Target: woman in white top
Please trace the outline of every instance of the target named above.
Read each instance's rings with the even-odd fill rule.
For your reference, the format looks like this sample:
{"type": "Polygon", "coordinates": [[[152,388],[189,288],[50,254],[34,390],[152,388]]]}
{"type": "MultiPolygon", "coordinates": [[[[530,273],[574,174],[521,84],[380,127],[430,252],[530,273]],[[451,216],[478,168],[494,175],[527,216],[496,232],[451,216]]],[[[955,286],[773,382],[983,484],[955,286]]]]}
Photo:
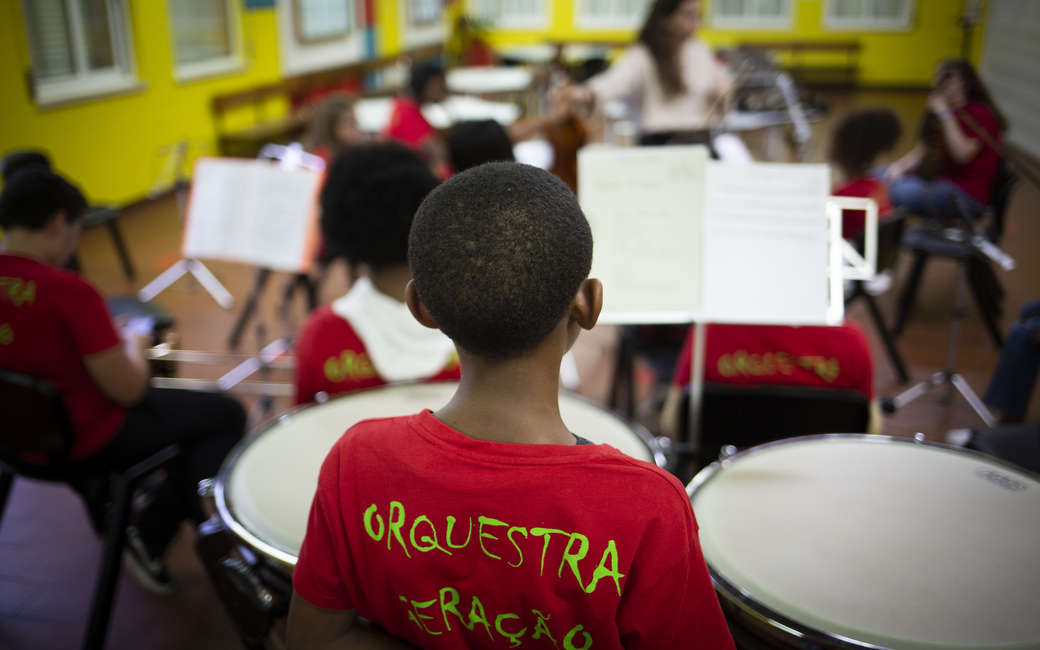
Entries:
{"type": "Polygon", "coordinates": [[[656,0],[638,38],[608,70],[575,89],[575,100],[594,101],[601,107],[610,101],[635,96],[642,102],[640,145],[654,145],[675,142],[691,143],[708,141],[706,129],[713,114],[722,115],[726,99],[732,90],[733,83],[726,66],[718,62],[707,45],[693,37],[701,21],[701,4],[699,0],[656,0]]]}

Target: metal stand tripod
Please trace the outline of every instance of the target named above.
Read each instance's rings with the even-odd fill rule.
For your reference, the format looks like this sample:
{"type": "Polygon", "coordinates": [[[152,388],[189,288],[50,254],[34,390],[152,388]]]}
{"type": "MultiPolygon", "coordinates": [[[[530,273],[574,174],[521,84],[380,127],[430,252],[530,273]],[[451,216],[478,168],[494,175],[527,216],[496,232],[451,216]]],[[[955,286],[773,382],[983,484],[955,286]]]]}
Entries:
{"type": "Polygon", "coordinates": [[[997,425],[996,419],[960,374],[954,370],[961,323],[967,312],[964,295],[968,280],[970,257],[966,256],[961,259],[959,275],[956,287],[952,322],[945,369],[936,373],[930,378],[893,397],[884,397],[881,401],[881,409],[889,414],[928,393],[934,387],[947,385],[947,392],[943,399],[943,403],[949,403],[953,387],[957,389],[989,428],[997,425]]]}

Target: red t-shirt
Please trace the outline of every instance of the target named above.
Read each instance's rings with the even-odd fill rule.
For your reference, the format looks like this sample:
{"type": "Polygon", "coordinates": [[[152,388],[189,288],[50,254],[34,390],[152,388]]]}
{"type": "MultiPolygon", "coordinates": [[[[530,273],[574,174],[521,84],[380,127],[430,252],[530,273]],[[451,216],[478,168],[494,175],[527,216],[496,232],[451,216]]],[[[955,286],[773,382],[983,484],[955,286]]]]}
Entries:
{"type": "MultiPolygon", "coordinates": [[[[1000,166],[1000,154],[987,144],[963,118],[960,111],[955,111],[955,118],[968,139],[980,141],[981,148],[974,158],[962,165],[955,163],[947,153],[945,139],[942,140],[943,177],[953,182],[982,204],[989,203],[994,182],[1000,166]]],[[[1001,142],[1001,135],[997,118],[985,104],[978,102],[969,102],[961,110],[975,120],[997,143],[1001,142]]]]}
{"type": "MultiPolygon", "coordinates": [[[[835,196],[857,197],[874,199],[878,206],[879,217],[891,211],[892,207],[888,197],[887,190],[882,182],[875,178],[868,176],[863,176],[850,181],[833,192],[835,196]]],[[[842,236],[846,239],[854,239],[864,227],[866,219],[866,210],[851,210],[845,209],[842,213],[842,236]]]]}
{"type": "MultiPolygon", "coordinates": [[[[817,326],[795,327],[710,324],[707,329],[705,365],[705,382],[739,385],[790,385],[854,390],[864,395],[868,400],[872,398],[872,365],[869,342],[861,330],[854,323],[847,321],[844,325],[835,327],[817,326]]],[[[692,327],[684,343],[673,377],[673,385],[683,388],[689,384],[692,346],[692,327]]]]}
{"type": "Polygon", "coordinates": [[[550,650],[566,648],[625,649],[733,648],[698,542],[696,519],[682,485],[667,472],[604,445],[509,444],[482,441],[460,434],[425,411],[413,416],[370,420],[355,425],[336,443],[323,464],[305,538],[293,576],[295,592],[315,606],[339,610],[352,609],[417,647],[443,649],[523,647],[550,650]]]}
{"type": "MultiPolygon", "coordinates": [[[[304,323],[296,342],[297,366],[296,370],[297,404],[313,401],[315,394],[323,391],[330,395],[384,385],[388,382],[379,376],[368,355],[364,344],[347,321],[333,312],[331,306],[325,306],[315,311],[304,323]]],[[[458,360],[454,356],[447,366],[427,381],[458,381],[461,375],[458,360]]]]}
{"type": "Polygon", "coordinates": [[[80,460],[95,452],[108,442],[125,419],[126,410],[103,395],[88,373],[83,358],[109,349],[121,343],[103,298],[91,285],[77,275],[25,257],[3,254],[0,258],[0,367],[48,381],[60,392],[73,428],[75,439],[71,455],[72,460],[80,460]]]}
{"type": "Polygon", "coordinates": [[[418,104],[408,97],[397,97],[394,102],[390,121],[384,133],[386,137],[401,141],[414,148],[427,138],[437,133],[423,115],[418,104]]]}

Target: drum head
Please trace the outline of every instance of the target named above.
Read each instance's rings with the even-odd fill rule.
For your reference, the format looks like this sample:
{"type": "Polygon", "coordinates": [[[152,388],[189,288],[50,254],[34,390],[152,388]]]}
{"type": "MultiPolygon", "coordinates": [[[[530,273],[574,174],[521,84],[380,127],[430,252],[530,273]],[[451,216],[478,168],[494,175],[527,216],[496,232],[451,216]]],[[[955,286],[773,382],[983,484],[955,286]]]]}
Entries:
{"type": "MultiPolygon", "coordinates": [[[[424,409],[438,409],[449,401],[458,387],[454,382],[398,385],[363,391],[292,411],[239,445],[226,462],[217,481],[216,497],[218,509],[225,524],[246,543],[271,557],[289,565],[294,565],[303,539],[321,465],[332,446],[350,426],[364,419],[414,414],[424,409]]],[[[573,433],[598,443],[606,443],[635,458],[662,465],[665,460],[644,430],[633,428],[617,416],[582,398],[560,394],[561,415],[573,433]]]]}
{"type": "Polygon", "coordinates": [[[688,488],[700,527],[701,545],[720,594],[733,603],[838,637],[887,648],[1040,648],[1040,482],[1028,474],[978,454],[905,440],[870,436],[820,436],[759,446],[702,472],[688,488]]]}

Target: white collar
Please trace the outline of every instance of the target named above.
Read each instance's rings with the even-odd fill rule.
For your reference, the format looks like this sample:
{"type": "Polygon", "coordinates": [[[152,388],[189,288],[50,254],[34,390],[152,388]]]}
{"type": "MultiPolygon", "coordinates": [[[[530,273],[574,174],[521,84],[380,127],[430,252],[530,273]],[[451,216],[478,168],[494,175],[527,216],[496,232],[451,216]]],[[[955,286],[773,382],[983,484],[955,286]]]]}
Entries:
{"type": "Polygon", "coordinates": [[[414,319],[407,305],[379,291],[367,276],[357,279],[347,294],[335,300],[331,305],[331,310],[350,324],[364,345],[374,367],[380,377],[389,382],[408,381],[428,378],[437,374],[447,366],[455,352],[454,343],[440,331],[427,328],[414,319]]]}

